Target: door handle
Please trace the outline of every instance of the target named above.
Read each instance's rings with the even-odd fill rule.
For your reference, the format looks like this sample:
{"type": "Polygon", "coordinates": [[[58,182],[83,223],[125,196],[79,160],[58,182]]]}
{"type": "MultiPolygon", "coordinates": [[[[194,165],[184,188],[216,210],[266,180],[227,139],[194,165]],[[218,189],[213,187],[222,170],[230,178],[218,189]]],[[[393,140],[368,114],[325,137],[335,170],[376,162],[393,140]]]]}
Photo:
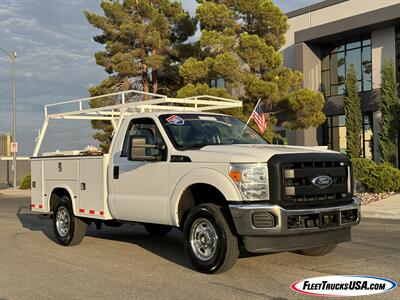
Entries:
{"type": "Polygon", "coordinates": [[[119,166],[114,166],[113,171],[113,178],[115,179],[119,179],[119,166]]]}

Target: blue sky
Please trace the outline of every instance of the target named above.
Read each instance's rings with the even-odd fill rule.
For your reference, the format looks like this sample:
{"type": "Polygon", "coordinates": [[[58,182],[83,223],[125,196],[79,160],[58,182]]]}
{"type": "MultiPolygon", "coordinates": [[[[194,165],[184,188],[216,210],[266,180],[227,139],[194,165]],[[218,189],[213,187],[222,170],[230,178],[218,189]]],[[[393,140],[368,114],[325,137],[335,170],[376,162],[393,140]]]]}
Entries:
{"type": "MultiPolygon", "coordinates": [[[[94,58],[94,53],[103,47],[95,42],[91,38],[99,32],[87,22],[82,12],[85,8],[93,12],[102,13],[99,5],[100,1],[94,0],[0,0],[0,47],[8,51],[17,51],[17,139],[19,143],[20,155],[29,155],[33,152],[34,143],[37,133],[43,122],[43,105],[60,101],[88,96],[88,87],[95,85],[108,76],[101,67],[96,65],[94,58]]],[[[98,145],[92,137],[94,132],[89,123],[84,121],[80,122],[54,121],[54,126],[49,127],[47,138],[41,151],[53,151],[57,149],[80,149],[85,145],[98,145]]],[[[0,54],[0,132],[12,132],[12,125],[11,63],[5,55],[0,54]]],[[[320,1],[312,0],[275,0],[274,2],[286,12],[320,1]]],[[[194,14],[196,5],[195,0],[182,0],[183,7],[194,14]]]]}

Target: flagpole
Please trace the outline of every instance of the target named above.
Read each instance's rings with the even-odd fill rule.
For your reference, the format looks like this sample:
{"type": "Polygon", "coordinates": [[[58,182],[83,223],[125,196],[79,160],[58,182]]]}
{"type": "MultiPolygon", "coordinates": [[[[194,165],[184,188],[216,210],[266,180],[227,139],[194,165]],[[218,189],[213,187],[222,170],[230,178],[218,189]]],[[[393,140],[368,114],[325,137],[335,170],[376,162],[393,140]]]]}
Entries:
{"type": "Polygon", "coordinates": [[[253,109],[253,110],[246,124],[247,127],[251,119],[254,112],[258,105],[261,100],[261,99],[260,97],[254,108],[253,109]]]}
{"type": "Polygon", "coordinates": [[[240,138],[243,134],[246,127],[248,127],[248,125],[254,112],[258,105],[261,100],[261,99],[260,97],[258,101],[253,109],[253,110],[246,124],[243,128],[240,135],[236,138],[236,139],[240,138]]]}

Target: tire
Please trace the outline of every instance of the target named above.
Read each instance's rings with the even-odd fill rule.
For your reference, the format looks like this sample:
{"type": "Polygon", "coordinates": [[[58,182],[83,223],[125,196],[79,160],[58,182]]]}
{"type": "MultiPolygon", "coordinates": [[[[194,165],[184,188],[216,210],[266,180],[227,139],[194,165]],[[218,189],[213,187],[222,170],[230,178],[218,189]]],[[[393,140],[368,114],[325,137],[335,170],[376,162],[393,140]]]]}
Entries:
{"type": "Polygon", "coordinates": [[[77,245],[81,242],[84,237],[86,233],[86,223],[85,223],[74,215],[69,198],[64,196],[56,203],[54,208],[53,215],[53,228],[57,242],[64,246],[70,246],[77,245]]]}
{"type": "Polygon", "coordinates": [[[332,245],[327,245],[319,247],[311,248],[295,251],[295,253],[308,256],[322,256],[326,255],[330,253],[336,248],[337,244],[330,244],[332,245]]]}
{"type": "Polygon", "coordinates": [[[223,211],[223,207],[212,204],[202,204],[193,208],[185,220],[184,227],[184,248],[192,264],[198,271],[209,274],[214,273],[221,273],[226,271],[233,267],[238,258],[239,254],[238,240],[234,235],[228,223],[229,217],[228,213],[223,211]]]}
{"type": "Polygon", "coordinates": [[[144,224],[144,226],[147,232],[152,236],[163,236],[169,233],[172,229],[172,227],[167,225],[156,224],[152,224],[148,223],[149,224],[144,224]]]}

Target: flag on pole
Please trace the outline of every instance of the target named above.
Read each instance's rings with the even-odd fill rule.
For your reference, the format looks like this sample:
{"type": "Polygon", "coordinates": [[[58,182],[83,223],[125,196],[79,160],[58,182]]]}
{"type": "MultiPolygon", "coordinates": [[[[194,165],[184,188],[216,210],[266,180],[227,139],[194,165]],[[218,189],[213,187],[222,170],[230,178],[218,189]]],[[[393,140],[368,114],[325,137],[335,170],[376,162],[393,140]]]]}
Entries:
{"type": "Polygon", "coordinates": [[[256,105],[251,116],[257,125],[259,130],[259,133],[262,134],[264,133],[267,127],[267,126],[263,109],[262,104],[264,103],[259,100],[256,105]]]}

